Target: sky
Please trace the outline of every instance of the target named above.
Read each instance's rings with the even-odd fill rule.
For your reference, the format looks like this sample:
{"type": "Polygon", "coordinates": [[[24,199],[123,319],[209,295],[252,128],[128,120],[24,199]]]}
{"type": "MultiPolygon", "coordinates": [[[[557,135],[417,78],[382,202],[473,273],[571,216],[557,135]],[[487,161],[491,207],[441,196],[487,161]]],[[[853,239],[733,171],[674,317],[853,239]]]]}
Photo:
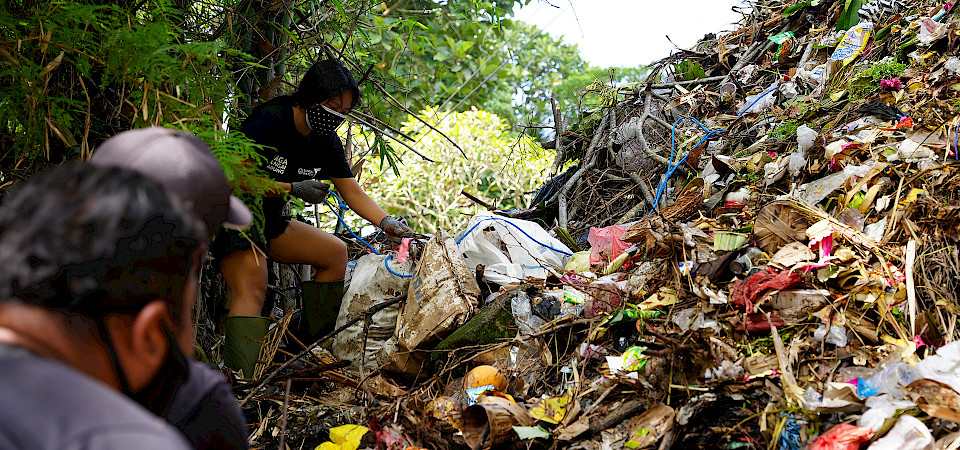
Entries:
{"type": "Polygon", "coordinates": [[[532,0],[530,4],[518,10],[514,18],[536,25],[556,38],[562,37],[564,43],[577,44],[582,58],[593,66],[604,67],[633,67],[647,64],[665,57],[676,47],[667,40],[667,34],[679,48],[690,48],[707,33],[737,29],[730,24],[741,19],[742,15],[731,10],[732,6],[744,4],[741,0],[548,0],[532,0]]]}

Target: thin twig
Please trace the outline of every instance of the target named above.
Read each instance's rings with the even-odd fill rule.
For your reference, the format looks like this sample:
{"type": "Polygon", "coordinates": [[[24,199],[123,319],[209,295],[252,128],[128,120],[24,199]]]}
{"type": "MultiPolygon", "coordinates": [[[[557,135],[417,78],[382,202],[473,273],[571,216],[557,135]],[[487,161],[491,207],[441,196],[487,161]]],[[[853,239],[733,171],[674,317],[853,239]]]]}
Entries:
{"type": "Polygon", "coordinates": [[[356,115],[351,115],[351,118],[370,128],[376,132],[388,137],[411,151],[425,160],[432,162],[437,162],[432,159],[424,155],[405,142],[380,128],[373,125],[367,122],[356,115]]]}
{"type": "Polygon", "coordinates": [[[461,194],[462,194],[472,201],[482,206],[488,210],[493,211],[497,209],[496,207],[465,191],[466,190],[461,190],[461,194]]]}
{"type": "MultiPolygon", "coordinates": [[[[644,110],[640,117],[640,127],[637,128],[637,139],[640,143],[641,149],[653,160],[669,168],[672,164],[667,158],[657,153],[648,143],[644,135],[643,126],[647,118],[654,117],[650,110],[653,92],[652,89],[647,89],[645,95],[644,102],[644,110]]],[[[689,169],[682,165],[676,169],[686,176],[689,174],[689,169]]],[[[652,204],[652,196],[650,200],[652,204]]]]}
{"type": "Polygon", "coordinates": [[[562,136],[565,128],[561,112],[555,99],[552,96],[550,100],[554,119],[556,155],[551,171],[550,179],[557,175],[565,157],[565,149],[562,142],[562,136]]]}
{"type": "Polygon", "coordinates": [[[558,220],[561,228],[568,228],[567,203],[567,196],[569,191],[579,180],[586,171],[592,169],[596,162],[596,150],[601,139],[604,130],[607,124],[607,117],[611,113],[611,109],[605,109],[603,115],[593,136],[590,145],[581,160],[581,167],[567,180],[559,191],[559,209],[558,220]]]}
{"type": "Polygon", "coordinates": [[[392,103],[403,111],[408,113],[412,117],[443,137],[449,142],[466,158],[468,158],[464,150],[460,147],[458,143],[444,133],[428,122],[418,114],[415,114],[411,112],[395,98],[382,86],[378,83],[373,83],[373,85],[385,95],[392,103]]]}
{"type": "Polygon", "coordinates": [[[326,335],[318,339],[307,347],[293,358],[289,360],[273,371],[257,386],[249,392],[247,396],[239,403],[242,408],[253,396],[257,391],[265,386],[270,382],[283,370],[287,368],[295,362],[300,360],[323,342],[337,335],[349,327],[363,319],[366,315],[371,315],[406,299],[406,294],[386,300],[371,307],[366,311],[360,315],[350,320],[326,335]]]}
{"type": "Polygon", "coordinates": [[[678,86],[682,86],[702,84],[712,83],[712,82],[725,80],[730,75],[728,75],[709,77],[691,80],[655,84],[651,83],[647,84],[647,89],[657,89],[672,88],[678,86]]]}
{"type": "Polygon", "coordinates": [[[287,424],[288,411],[290,392],[292,383],[292,379],[287,379],[285,389],[282,416],[282,423],[279,440],[279,450],[285,450],[285,440],[287,424]]]}

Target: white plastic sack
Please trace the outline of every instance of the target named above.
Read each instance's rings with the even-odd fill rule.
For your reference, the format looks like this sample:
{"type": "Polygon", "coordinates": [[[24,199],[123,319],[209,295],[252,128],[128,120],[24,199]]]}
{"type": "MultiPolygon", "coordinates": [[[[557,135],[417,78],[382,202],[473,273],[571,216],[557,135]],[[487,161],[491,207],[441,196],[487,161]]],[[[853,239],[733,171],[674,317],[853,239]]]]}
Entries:
{"type": "Polygon", "coordinates": [[[960,74],[960,60],[956,57],[951,57],[944,63],[944,69],[950,73],[954,75],[960,74]]]}
{"type": "Polygon", "coordinates": [[[814,331],[814,339],[816,342],[820,342],[824,341],[829,344],[835,345],[837,347],[846,347],[848,342],[845,329],[841,326],[833,325],[828,330],[825,325],[821,325],[814,331]]]}
{"type": "Polygon", "coordinates": [[[934,380],[948,385],[955,390],[960,391],[960,341],[954,341],[943,346],[938,349],[935,355],[931,355],[917,364],[916,369],[919,377],[934,380]]]}
{"type": "Polygon", "coordinates": [[[920,31],[918,35],[919,45],[924,47],[928,47],[945,36],[947,32],[948,27],[941,24],[930,19],[925,19],[921,21],[920,31]]]}
{"type": "Polygon", "coordinates": [[[898,420],[894,427],[883,437],[879,439],[869,446],[868,450],[933,450],[935,441],[930,431],[925,424],[915,417],[908,415],[903,415],[898,420]]]}
{"type": "MultiPolygon", "coordinates": [[[[368,254],[359,259],[353,272],[351,283],[343,299],[337,321],[337,328],[355,318],[373,306],[386,300],[400,296],[407,292],[410,279],[396,276],[385,267],[384,262],[387,256],[368,254]]],[[[374,314],[368,330],[365,357],[363,353],[363,320],[359,321],[334,337],[332,352],[338,359],[351,361],[350,371],[360,373],[361,361],[366,371],[370,372],[378,367],[377,353],[388,339],[393,336],[396,329],[400,304],[398,303],[374,314]]],[[[389,262],[391,269],[399,274],[408,275],[412,273],[413,265],[411,261],[403,264],[398,263],[394,257],[389,262]]]]}
{"type": "Polygon", "coordinates": [[[487,281],[502,285],[519,282],[529,278],[546,279],[549,269],[560,270],[565,266],[572,253],[562,242],[551,236],[542,228],[534,222],[497,216],[489,212],[480,212],[473,217],[467,227],[456,236],[457,246],[466,258],[467,265],[472,269],[479,265],[485,266],[484,277],[487,281]]]}
{"type": "Polygon", "coordinates": [[[868,427],[875,430],[880,430],[887,419],[894,417],[897,410],[900,410],[915,407],[915,403],[909,400],[897,400],[888,394],[878,394],[870,397],[866,399],[865,404],[867,408],[858,420],[857,425],[861,427],[868,427]]]}

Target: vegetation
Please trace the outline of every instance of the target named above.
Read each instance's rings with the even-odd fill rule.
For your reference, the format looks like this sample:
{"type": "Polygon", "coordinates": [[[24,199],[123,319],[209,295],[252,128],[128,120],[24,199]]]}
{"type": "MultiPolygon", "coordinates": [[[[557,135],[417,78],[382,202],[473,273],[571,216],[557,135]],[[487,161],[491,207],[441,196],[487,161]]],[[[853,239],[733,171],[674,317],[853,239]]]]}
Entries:
{"type": "Polygon", "coordinates": [[[899,77],[907,67],[905,64],[899,63],[891,59],[884,59],[872,65],[859,74],[859,77],[868,78],[875,82],[878,82],[884,79],[899,77]]]}
{"type": "MultiPolygon", "coordinates": [[[[490,110],[517,127],[553,125],[548,98],[575,99],[571,92],[582,89],[598,77],[613,82],[608,70],[590,67],[579,57],[576,47],[559,42],[537,28],[508,19],[514,5],[532,0],[484,0],[465,2],[406,0],[391,4],[361,0],[333,0],[329,2],[265,2],[245,0],[151,0],[141,1],[63,0],[57,1],[11,0],[0,11],[0,185],[7,185],[46,167],[68,159],[85,158],[104,139],[123,130],[150,125],[173,126],[205,136],[217,150],[232,177],[249,175],[251,169],[238,163],[252,156],[250,143],[227,132],[258,102],[292,90],[306,67],[319,57],[341,57],[361,80],[364,101],[358,114],[374,137],[377,151],[392,152],[387,140],[408,140],[397,131],[410,113],[438,106],[444,111],[490,110]]],[[[638,80],[642,70],[623,70],[619,81],[638,80]]],[[[568,115],[577,105],[560,100],[568,115]]]]}
{"type": "Polygon", "coordinates": [[[905,64],[899,63],[891,58],[886,58],[871,65],[852,77],[850,82],[847,88],[852,98],[859,99],[865,98],[877,89],[881,80],[886,79],[899,77],[907,67],[905,64]]]}
{"type": "Polygon", "coordinates": [[[770,139],[789,140],[796,140],[796,132],[800,125],[799,121],[791,120],[787,120],[778,125],[770,134],[770,139]]]}
{"type": "Polygon", "coordinates": [[[366,190],[388,213],[404,215],[412,219],[410,224],[419,231],[430,232],[442,229],[452,234],[465,226],[471,216],[484,208],[473,203],[460,193],[464,190],[501,209],[523,208],[531,195],[527,195],[541,184],[552,164],[552,157],[527,135],[511,132],[507,121],[492,113],[478,110],[440,114],[432,108],[420,113],[423,118],[435,117],[429,122],[461,145],[466,157],[447,140],[432,130],[418,127],[419,121],[411,117],[403,126],[403,130],[411,134],[419,142],[413,147],[422,153],[431,155],[435,163],[409,154],[409,150],[398,150],[404,158],[400,173],[395,173],[385,164],[361,178],[366,190]]]}

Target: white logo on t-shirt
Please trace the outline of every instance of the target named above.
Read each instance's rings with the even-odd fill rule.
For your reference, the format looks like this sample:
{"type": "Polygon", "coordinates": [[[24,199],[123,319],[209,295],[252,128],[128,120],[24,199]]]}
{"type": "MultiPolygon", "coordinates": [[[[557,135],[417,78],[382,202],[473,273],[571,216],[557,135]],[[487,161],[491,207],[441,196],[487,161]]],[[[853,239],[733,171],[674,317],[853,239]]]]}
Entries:
{"type": "Polygon", "coordinates": [[[275,156],[266,169],[282,174],[285,172],[288,163],[287,159],[281,156],[275,156]]]}
{"type": "Polygon", "coordinates": [[[317,171],[314,169],[299,168],[298,170],[298,174],[301,175],[310,177],[314,177],[315,176],[317,171]]]}

